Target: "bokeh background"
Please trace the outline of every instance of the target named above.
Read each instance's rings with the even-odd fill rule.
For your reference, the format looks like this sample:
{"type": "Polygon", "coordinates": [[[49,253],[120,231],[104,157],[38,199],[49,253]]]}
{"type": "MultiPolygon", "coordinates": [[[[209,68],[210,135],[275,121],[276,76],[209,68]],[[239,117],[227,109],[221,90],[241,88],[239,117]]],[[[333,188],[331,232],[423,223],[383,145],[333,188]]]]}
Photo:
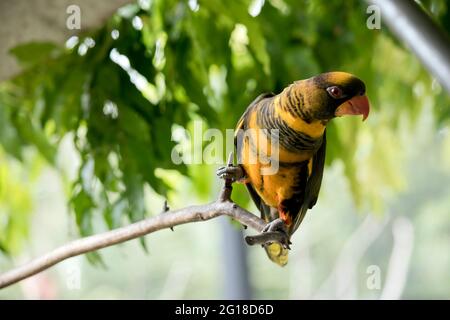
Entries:
{"type": "MultiPolygon", "coordinates": [[[[100,2],[91,10],[87,1],[80,1],[81,30],[72,30],[65,24],[73,12],[65,10],[71,3],[40,0],[22,32],[16,15],[31,11],[22,1],[3,1],[0,8],[12,31],[0,34],[13,48],[0,48],[10,58],[2,60],[0,91],[0,274],[71,240],[124,225],[161,212],[165,198],[172,209],[215,200],[221,185],[214,172],[225,160],[225,150],[219,151],[217,164],[174,164],[171,158],[172,150],[183,151],[183,159],[188,159],[189,151],[203,144],[189,140],[183,129],[193,132],[195,120],[206,128],[232,129],[247,105],[262,92],[279,92],[291,82],[335,69],[354,73],[365,81],[372,108],[368,121],[349,117],[334,120],[328,129],[327,165],[318,204],[310,211],[294,237],[289,264],[282,269],[269,261],[261,247],[245,247],[243,234],[252,234],[224,218],[176,227],[91,254],[70,259],[45,272],[0,291],[0,299],[204,299],[227,298],[288,299],[450,299],[450,97],[410,51],[392,35],[382,21],[380,30],[367,28],[367,3],[362,1],[289,0],[195,1],[164,0],[100,2]],[[38,34],[44,20],[49,37],[38,34]],[[39,39],[26,39],[27,29],[39,39]],[[46,16],[38,15],[46,7],[46,16]]],[[[450,3],[442,0],[415,1],[444,33],[450,32],[450,3]]],[[[242,186],[235,186],[233,200],[257,213],[242,186]]]]}

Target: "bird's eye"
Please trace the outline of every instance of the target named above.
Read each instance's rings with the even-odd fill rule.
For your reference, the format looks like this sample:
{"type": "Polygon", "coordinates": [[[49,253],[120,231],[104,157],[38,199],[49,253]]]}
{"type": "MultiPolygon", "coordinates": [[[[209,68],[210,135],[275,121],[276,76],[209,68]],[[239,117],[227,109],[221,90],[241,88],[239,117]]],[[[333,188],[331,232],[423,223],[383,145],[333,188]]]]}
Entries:
{"type": "Polygon", "coordinates": [[[330,95],[332,97],[335,99],[338,99],[343,97],[343,94],[342,89],[337,86],[332,86],[327,88],[327,91],[330,95]]]}

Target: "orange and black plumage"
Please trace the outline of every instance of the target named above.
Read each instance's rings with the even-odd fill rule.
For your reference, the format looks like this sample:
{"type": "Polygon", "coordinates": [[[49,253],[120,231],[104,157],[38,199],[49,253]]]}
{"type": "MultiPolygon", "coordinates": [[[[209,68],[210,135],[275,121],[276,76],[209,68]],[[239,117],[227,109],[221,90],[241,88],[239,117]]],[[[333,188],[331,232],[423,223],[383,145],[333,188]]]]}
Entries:
{"type": "MultiPolygon", "coordinates": [[[[282,220],[289,237],[297,230],[307,211],[313,207],[317,201],[324,169],[326,145],[326,124],[336,116],[363,114],[363,120],[369,115],[369,102],[365,95],[365,85],[361,80],[350,74],[342,72],[329,72],[307,79],[294,82],[278,94],[262,94],[251,103],[237,124],[235,140],[239,164],[243,170],[243,177],[239,180],[245,184],[263,219],[268,222],[282,220]],[[269,174],[264,173],[264,167],[267,171],[273,165],[275,160],[278,170],[269,174]]],[[[265,246],[269,258],[281,266],[287,263],[288,250],[278,243],[273,243],[265,246]]]]}

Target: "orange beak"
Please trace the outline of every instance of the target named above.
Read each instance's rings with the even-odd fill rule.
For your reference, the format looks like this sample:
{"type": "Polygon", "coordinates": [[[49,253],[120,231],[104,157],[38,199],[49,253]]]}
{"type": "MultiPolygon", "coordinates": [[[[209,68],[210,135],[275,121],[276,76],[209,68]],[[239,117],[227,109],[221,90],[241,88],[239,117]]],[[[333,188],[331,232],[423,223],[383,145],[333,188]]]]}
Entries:
{"type": "Polygon", "coordinates": [[[336,109],[335,114],[336,117],[347,115],[363,115],[363,121],[367,119],[370,111],[370,105],[367,96],[363,95],[361,96],[356,96],[342,104],[336,109]]]}

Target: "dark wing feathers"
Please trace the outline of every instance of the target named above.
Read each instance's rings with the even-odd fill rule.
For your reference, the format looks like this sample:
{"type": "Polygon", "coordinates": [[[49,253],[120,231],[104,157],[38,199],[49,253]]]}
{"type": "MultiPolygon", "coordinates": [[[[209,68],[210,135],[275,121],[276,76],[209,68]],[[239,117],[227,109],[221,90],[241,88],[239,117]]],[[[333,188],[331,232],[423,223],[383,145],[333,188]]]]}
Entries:
{"type": "Polygon", "coordinates": [[[325,163],[326,145],[326,132],[324,132],[322,144],[316,153],[313,157],[313,162],[312,167],[311,174],[308,178],[305,189],[305,196],[299,213],[295,216],[293,225],[291,229],[291,234],[297,230],[301,223],[305,215],[307,210],[312,208],[316,203],[320,189],[322,180],[324,167],[325,163]]]}
{"type": "MultiPolygon", "coordinates": [[[[239,120],[237,124],[236,131],[239,129],[246,129],[245,123],[247,119],[250,112],[253,108],[255,106],[261,101],[266,98],[272,97],[276,95],[272,93],[263,93],[253,100],[247,108],[239,120]]],[[[237,142],[236,139],[236,135],[235,137],[235,147],[237,142]]]]}

